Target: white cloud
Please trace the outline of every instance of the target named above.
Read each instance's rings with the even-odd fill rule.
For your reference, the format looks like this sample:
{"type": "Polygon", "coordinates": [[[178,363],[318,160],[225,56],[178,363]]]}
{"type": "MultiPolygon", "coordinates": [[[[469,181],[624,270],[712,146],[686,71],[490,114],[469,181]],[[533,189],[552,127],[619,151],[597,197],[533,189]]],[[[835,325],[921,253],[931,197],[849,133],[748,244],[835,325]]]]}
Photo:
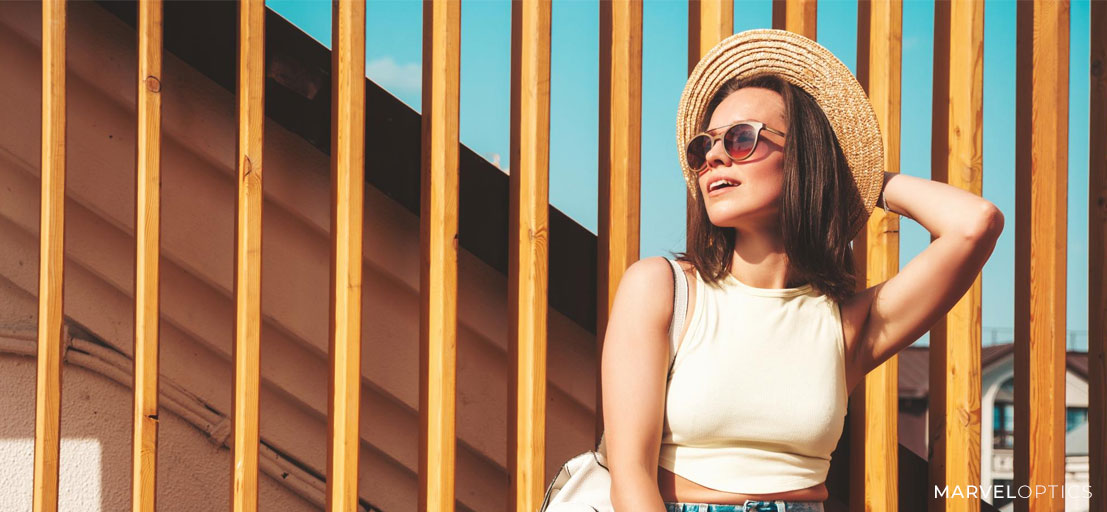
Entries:
{"type": "Polygon", "coordinates": [[[366,62],[366,75],[372,80],[388,90],[394,92],[405,92],[418,93],[421,89],[421,64],[417,63],[397,64],[392,57],[387,56],[366,62]]]}
{"type": "Polygon", "coordinates": [[[505,164],[501,163],[501,154],[494,152],[490,152],[488,153],[483,153],[481,156],[491,163],[497,168],[507,174],[511,173],[505,164]]]}
{"type": "Polygon", "coordinates": [[[498,168],[502,168],[500,164],[501,157],[499,153],[492,153],[486,154],[486,158],[494,165],[498,168]]]}

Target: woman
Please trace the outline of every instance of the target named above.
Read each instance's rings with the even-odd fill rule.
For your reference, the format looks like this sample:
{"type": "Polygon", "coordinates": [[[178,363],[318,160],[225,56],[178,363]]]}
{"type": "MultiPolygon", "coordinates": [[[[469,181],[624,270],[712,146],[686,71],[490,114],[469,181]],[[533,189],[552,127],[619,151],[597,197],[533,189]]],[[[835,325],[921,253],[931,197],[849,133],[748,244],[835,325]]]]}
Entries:
{"type": "Polygon", "coordinates": [[[811,40],[780,31],[756,30],[730,36],[709,52],[689,77],[678,115],[678,144],[691,198],[687,251],[677,259],[688,283],[687,314],[671,347],[668,333],[674,314],[674,273],[664,257],[638,260],[623,274],[609,318],[600,365],[607,460],[612,479],[611,498],[615,511],[821,511],[828,496],[825,480],[831,454],[842,433],[847,397],[864,375],[918,339],[966,293],[987,260],[1003,227],[1003,216],[992,203],[959,188],[912,176],[884,172],[879,130],[864,91],[841,62],[811,40]],[[876,204],[922,225],[935,239],[891,279],[859,291],[851,244],[876,204]]]}

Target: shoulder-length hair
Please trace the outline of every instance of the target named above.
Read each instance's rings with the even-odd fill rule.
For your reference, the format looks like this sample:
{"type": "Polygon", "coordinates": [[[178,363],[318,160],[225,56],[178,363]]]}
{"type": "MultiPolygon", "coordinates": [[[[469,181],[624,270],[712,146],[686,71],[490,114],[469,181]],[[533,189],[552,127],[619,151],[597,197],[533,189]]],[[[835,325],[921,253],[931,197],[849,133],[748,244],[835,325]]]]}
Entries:
{"type": "MultiPolygon", "coordinates": [[[[854,294],[856,283],[849,216],[856,203],[852,174],[832,128],[819,105],[806,91],[773,74],[764,74],[740,80],[734,79],[725,83],[709,102],[699,130],[704,132],[716,107],[731,93],[745,87],[758,87],[775,91],[782,96],[788,125],[783,152],[783,186],[781,194],[780,224],[787,257],[800,278],[811,283],[814,288],[838,302],[854,294]]],[[[692,264],[707,283],[716,283],[724,279],[730,271],[735,240],[735,228],[715,226],[709,219],[701,192],[688,213],[687,252],[677,254],[679,258],[692,264]]]]}

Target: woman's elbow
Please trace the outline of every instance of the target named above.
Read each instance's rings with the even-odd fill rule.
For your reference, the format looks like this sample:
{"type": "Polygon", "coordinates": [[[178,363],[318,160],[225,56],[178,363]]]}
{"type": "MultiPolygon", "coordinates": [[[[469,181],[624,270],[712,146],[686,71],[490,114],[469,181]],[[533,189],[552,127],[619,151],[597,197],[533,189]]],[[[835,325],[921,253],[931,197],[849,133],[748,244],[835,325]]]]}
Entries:
{"type": "Polygon", "coordinates": [[[994,204],[988,201],[984,201],[978,213],[973,216],[972,220],[965,223],[965,236],[970,239],[975,240],[985,240],[993,242],[999,237],[1003,230],[1004,226],[1004,216],[998,207],[994,204]]]}

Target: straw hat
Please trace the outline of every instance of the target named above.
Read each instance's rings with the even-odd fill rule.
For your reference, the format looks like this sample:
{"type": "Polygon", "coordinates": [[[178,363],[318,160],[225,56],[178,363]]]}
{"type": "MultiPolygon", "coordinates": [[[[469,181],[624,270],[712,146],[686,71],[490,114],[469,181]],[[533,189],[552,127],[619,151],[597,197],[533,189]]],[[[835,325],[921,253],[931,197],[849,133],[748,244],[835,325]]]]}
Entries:
{"type": "Polygon", "coordinates": [[[814,41],[793,32],[770,29],[754,29],[731,35],[714,46],[699,62],[689,76],[679,102],[676,139],[679,158],[686,182],[693,199],[698,195],[697,173],[690,169],[686,160],[685,149],[689,140],[699,132],[709,99],[729,80],[736,77],[743,78],[773,72],[811,95],[825,114],[839,142],[852,173],[856,187],[855,207],[850,217],[854,237],[864,225],[876,204],[883,183],[884,161],[882,139],[877,118],[864,90],[849,69],[828,50],[814,41]]]}

